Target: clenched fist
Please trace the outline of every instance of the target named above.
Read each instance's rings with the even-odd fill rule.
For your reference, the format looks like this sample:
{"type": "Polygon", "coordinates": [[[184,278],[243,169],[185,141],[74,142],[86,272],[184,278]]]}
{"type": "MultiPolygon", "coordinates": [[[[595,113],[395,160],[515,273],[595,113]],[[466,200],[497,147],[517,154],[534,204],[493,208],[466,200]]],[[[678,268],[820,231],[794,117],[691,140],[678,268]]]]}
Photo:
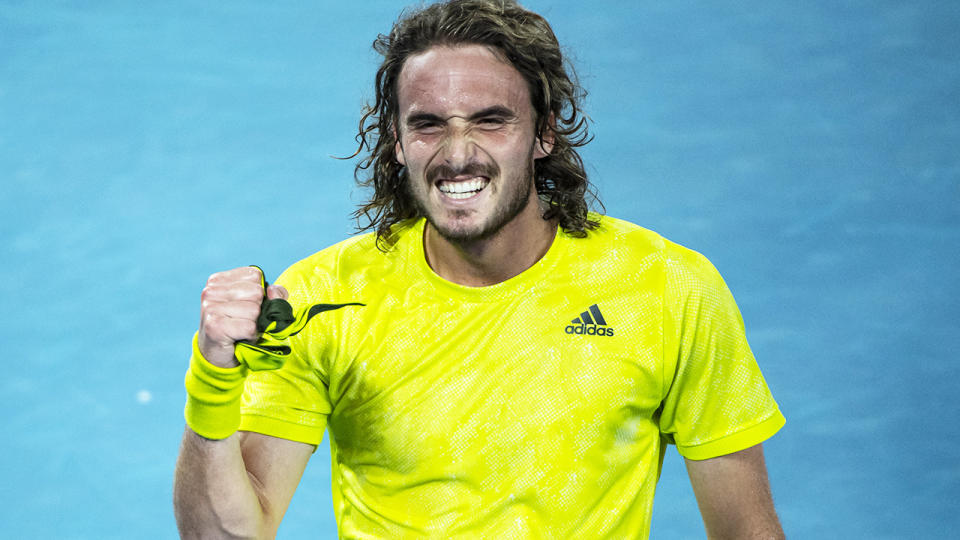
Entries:
{"type": "MultiPolygon", "coordinates": [[[[261,271],[254,267],[241,267],[211,275],[201,295],[201,315],[198,340],[200,350],[206,360],[214,365],[225,368],[230,368],[240,365],[235,356],[235,344],[239,341],[255,342],[259,337],[256,323],[264,297],[264,291],[261,285],[261,271]]],[[[267,298],[288,298],[288,292],[281,286],[269,285],[266,291],[267,298]]]]}

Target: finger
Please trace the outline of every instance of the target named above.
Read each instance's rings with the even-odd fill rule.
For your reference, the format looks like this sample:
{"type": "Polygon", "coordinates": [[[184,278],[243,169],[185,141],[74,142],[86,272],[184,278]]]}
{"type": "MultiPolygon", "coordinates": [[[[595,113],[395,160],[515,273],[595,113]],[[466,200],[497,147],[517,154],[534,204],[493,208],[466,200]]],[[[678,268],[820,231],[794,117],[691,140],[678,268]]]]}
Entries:
{"type": "Polygon", "coordinates": [[[267,297],[270,299],[278,298],[287,299],[289,298],[289,294],[287,290],[282,286],[276,285],[270,285],[267,289],[267,297]]]}
{"type": "Polygon", "coordinates": [[[202,301],[224,302],[237,301],[258,301],[262,300],[264,292],[259,282],[243,281],[225,283],[218,283],[208,284],[204,289],[201,295],[202,301]]]}
{"type": "Polygon", "coordinates": [[[208,279],[208,284],[213,283],[217,284],[230,283],[238,281],[247,281],[254,282],[259,284],[261,280],[261,273],[256,267],[244,266],[225,271],[214,273],[208,279]]]}
{"type": "Polygon", "coordinates": [[[255,301],[204,302],[203,307],[204,313],[209,315],[230,318],[253,320],[257,319],[261,310],[261,301],[262,297],[258,297],[255,301]]]}
{"type": "Polygon", "coordinates": [[[218,314],[205,314],[201,323],[201,330],[207,337],[211,341],[222,346],[230,345],[237,341],[247,340],[251,341],[256,340],[259,336],[256,326],[256,321],[245,318],[234,318],[228,317],[218,314]]]}

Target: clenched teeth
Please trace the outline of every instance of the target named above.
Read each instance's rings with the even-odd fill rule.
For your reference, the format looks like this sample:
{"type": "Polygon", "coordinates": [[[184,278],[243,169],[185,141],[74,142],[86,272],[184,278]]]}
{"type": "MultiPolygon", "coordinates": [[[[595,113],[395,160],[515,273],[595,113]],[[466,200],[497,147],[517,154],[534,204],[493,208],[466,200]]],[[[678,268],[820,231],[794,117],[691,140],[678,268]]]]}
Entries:
{"type": "Polygon", "coordinates": [[[464,181],[440,181],[438,184],[438,189],[447,196],[454,199],[463,199],[468,198],[485,188],[490,180],[483,178],[475,178],[475,179],[464,181]]]}

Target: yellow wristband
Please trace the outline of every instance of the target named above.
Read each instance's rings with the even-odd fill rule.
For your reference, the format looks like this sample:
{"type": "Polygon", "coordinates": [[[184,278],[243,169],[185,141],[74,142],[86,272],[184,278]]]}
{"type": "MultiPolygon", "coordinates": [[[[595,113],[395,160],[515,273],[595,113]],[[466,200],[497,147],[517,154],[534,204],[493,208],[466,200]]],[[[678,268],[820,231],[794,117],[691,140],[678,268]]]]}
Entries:
{"type": "Polygon", "coordinates": [[[184,414],[187,424],[194,432],[208,439],[225,439],[238,430],[240,422],[240,401],[248,369],[242,365],[232,368],[222,368],[209,363],[203,356],[198,345],[198,334],[194,335],[190,365],[185,377],[185,383],[187,398],[184,414]]]}

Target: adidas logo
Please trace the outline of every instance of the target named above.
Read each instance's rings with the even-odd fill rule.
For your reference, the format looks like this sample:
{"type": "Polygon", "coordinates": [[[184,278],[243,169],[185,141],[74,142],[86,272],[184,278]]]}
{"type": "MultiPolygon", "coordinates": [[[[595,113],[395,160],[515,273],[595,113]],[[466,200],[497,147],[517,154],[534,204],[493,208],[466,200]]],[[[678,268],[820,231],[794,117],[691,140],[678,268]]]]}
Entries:
{"type": "Polygon", "coordinates": [[[566,326],[564,331],[568,334],[582,334],[587,335],[610,336],[614,336],[614,329],[608,326],[597,304],[589,306],[587,311],[582,312],[579,317],[572,320],[572,324],[566,326]]]}

